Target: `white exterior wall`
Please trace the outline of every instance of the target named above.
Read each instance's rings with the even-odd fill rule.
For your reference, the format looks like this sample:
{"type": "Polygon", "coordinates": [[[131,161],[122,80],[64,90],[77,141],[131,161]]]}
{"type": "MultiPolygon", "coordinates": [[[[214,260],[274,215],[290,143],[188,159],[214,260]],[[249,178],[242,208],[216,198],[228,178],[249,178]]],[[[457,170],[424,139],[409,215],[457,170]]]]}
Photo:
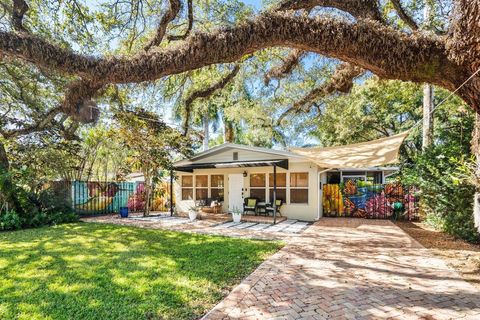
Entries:
{"type": "MultiPolygon", "coordinates": [[[[319,205],[318,200],[319,192],[318,170],[315,164],[308,162],[289,162],[289,170],[287,170],[277,167],[277,173],[287,172],[287,182],[286,203],[282,205],[281,210],[282,215],[291,219],[295,219],[307,221],[315,221],[318,217],[318,211],[319,205]],[[308,172],[309,176],[308,197],[308,204],[290,204],[290,195],[289,188],[291,172],[308,172]]],[[[249,181],[249,175],[252,173],[265,173],[267,181],[267,199],[269,199],[269,188],[274,186],[269,186],[268,174],[273,172],[273,167],[247,167],[245,168],[205,169],[194,170],[194,173],[181,172],[177,172],[178,178],[174,183],[175,198],[177,199],[176,208],[179,212],[186,212],[190,207],[194,205],[194,201],[190,200],[181,200],[181,176],[186,175],[193,175],[194,179],[193,183],[195,187],[195,175],[202,175],[223,174],[225,179],[224,184],[224,195],[223,211],[226,212],[228,208],[228,174],[248,172],[248,176],[243,179],[244,197],[248,197],[250,188],[249,181]]],[[[247,159],[248,152],[244,154],[239,149],[239,160],[259,160],[259,154],[254,152],[255,158],[251,159],[247,159]]],[[[230,158],[221,160],[215,156],[209,157],[204,162],[225,161],[231,161],[232,153],[230,150],[228,154],[230,158]]],[[[273,160],[280,158],[271,155],[273,160]]],[[[210,187],[210,176],[208,182],[210,187]]],[[[224,157],[220,153],[218,156],[224,157]]],[[[262,159],[267,160],[265,159],[262,154],[262,159]]],[[[210,188],[209,189],[209,198],[210,196],[210,188]]]]}

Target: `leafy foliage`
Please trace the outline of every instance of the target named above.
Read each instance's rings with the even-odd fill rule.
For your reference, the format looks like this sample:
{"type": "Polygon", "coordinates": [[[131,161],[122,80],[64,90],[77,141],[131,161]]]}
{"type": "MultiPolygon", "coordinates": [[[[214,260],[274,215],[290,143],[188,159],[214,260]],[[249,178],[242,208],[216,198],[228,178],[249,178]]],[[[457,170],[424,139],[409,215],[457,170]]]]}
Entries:
{"type": "Polygon", "coordinates": [[[13,230],[20,229],[22,224],[21,221],[20,216],[14,211],[8,210],[1,213],[0,214],[0,230],[13,230]]]}
{"type": "MultiPolygon", "coordinates": [[[[145,182],[146,199],[146,203],[149,203],[152,179],[159,176],[162,170],[171,170],[174,157],[179,155],[188,156],[192,154],[192,141],[177,130],[166,125],[157,114],[138,108],[134,111],[121,111],[116,114],[116,117],[119,127],[110,131],[112,139],[117,139],[129,152],[125,164],[134,169],[140,170],[143,174],[145,182]]],[[[149,206],[145,206],[145,215],[149,214],[149,206]]]]}
{"type": "Polygon", "coordinates": [[[409,161],[404,163],[401,175],[401,179],[406,182],[418,185],[421,189],[422,203],[426,221],[438,229],[463,239],[473,242],[480,242],[480,237],[474,226],[473,215],[473,197],[475,190],[475,184],[470,180],[465,178],[465,171],[461,168],[468,167],[472,157],[470,146],[471,133],[473,128],[473,117],[471,113],[466,111],[464,106],[460,105],[456,108],[440,108],[435,114],[435,127],[434,144],[423,152],[417,152],[409,161]]]}
{"type": "Polygon", "coordinates": [[[468,151],[462,146],[451,144],[446,146],[434,146],[415,157],[413,165],[409,166],[404,169],[402,179],[407,182],[414,183],[420,187],[422,200],[421,204],[424,211],[426,221],[438,229],[442,230],[457,237],[473,242],[480,242],[480,237],[474,226],[473,215],[473,195],[475,191],[475,186],[466,182],[459,182],[458,176],[458,171],[459,161],[465,161],[465,159],[459,159],[458,155],[468,155],[468,151]]]}

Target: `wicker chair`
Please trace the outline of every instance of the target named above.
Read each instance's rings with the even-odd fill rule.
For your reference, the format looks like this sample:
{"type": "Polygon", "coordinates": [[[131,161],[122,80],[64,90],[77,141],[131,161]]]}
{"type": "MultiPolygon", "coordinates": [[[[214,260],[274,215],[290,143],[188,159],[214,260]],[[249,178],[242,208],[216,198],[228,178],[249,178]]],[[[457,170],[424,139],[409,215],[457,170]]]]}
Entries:
{"type": "Polygon", "coordinates": [[[243,214],[245,214],[248,212],[254,212],[255,215],[257,212],[257,207],[258,199],[249,197],[244,199],[243,210],[243,214]]]}
{"type": "MultiPolygon", "coordinates": [[[[280,209],[283,203],[283,200],[281,199],[276,199],[275,204],[276,202],[276,210],[279,215],[280,217],[281,215],[280,209]]],[[[274,209],[273,204],[270,204],[270,203],[266,205],[265,211],[268,216],[271,213],[273,216],[274,209]]]]}

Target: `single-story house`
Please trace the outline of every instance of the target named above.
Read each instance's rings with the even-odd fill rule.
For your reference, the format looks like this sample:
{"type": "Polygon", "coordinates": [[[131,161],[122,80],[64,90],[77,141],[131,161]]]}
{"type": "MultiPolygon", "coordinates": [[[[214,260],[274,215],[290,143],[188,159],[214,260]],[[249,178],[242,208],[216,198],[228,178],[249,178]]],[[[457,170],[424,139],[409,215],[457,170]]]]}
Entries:
{"type": "Polygon", "coordinates": [[[254,197],[262,201],[272,203],[274,186],[273,174],[276,170],[276,198],[284,201],[279,212],[288,218],[309,221],[313,221],[322,217],[322,186],[327,183],[341,183],[350,179],[384,183],[387,177],[395,173],[399,168],[384,166],[398,161],[398,148],[405,137],[394,136],[363,143],[339,147],[321,148],[295,148],[285,151],[227,143],[220,145],[199,153],[191,158],[175,162],[174,167],[178,177],[173,185],[176,202],[176,211],[187,212],[195,201],[209,198],[221,200],[223,212],[230,212],[235,208],[242,208],[245,198],[254,197]]]}

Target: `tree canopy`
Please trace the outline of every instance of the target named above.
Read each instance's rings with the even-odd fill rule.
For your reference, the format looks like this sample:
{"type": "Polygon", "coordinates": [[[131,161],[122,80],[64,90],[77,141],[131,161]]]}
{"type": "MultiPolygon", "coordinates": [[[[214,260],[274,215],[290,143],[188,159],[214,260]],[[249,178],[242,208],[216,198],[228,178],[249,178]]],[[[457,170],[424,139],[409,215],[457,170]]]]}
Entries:
{"type": "MultiPolygon", "coordinates": [[[[60,74],[68,79],[59,107],[55,112],[62,112],[79,121],[91,121],[82,109],[89,109],[93,101],[105,96],[107,87],[112,85],[162,81],[169,76],[186,73],[211,65],[241,62],[245,56],[280,47],[292,49],[283,60],[285,64],[266,75],[267,80],[292,70],[299,59],[309,52],[344,61],[334,73],[341,79],[338,91],[345,90],[345,78],[353,78],[362,70],[367,70],[382,78],[431,83],[453,91],[480,67],[480,50],[477,37],[480,10],[477,1],[457,0],[435,2],[435,31],[424,31],[421,27],[424,22],[417,18],[422,7],[415,1],[337,0],[299,0],[273,1],[259,13],[255,13],[240,2],[182,1],[178,0],[160,1],[137,0],[126,2],[113,0],[100,2],[93,6],[78,0],[64,1],[2,1],[2,29],[0,33],[0,52],[5,60],[20,61],[50,74],[60,74]],[[104,39],[115,39],[117,45],[105,44],[104,39]]],[[[479,108],[479,77],[477,75],[457,92],[473,108],[479,108]]]]}

